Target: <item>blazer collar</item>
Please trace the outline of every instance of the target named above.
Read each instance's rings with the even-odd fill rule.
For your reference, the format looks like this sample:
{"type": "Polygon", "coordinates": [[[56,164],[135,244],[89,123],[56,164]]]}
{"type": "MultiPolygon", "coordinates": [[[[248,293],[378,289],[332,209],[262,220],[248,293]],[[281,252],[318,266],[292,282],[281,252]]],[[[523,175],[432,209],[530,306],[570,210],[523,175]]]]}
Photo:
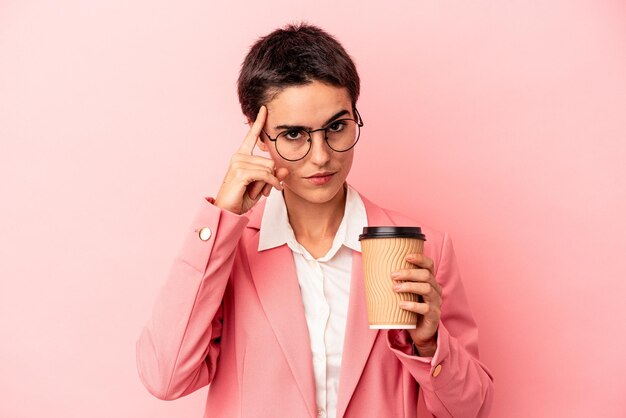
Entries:
{"type": "Polygon", "coordinates": [[[247,225],[248,228],[252,228],[260,230],[261,223],[263,214],[267,199],[263,197],[247,214],[249,221],[247,225]]]}
{"type": "MultiPolygon", "coordinates": [[[[253,280],[261,303],[291,370],[312,418],[316,416],[315,385],[310,344],[303,304],[292,254],[286,244],[258,252],[259,232],[248,242],[246,249],[253,280]]],[[[337,418],[343,416],[360,378],[379,331],[369,329],[361,263],[361,252],[353,251],[351,286],[338,393],[337,418]]],[[[394,225],[394,223],[382,208],[368,200],[359,192],[361,198],[365,206],[368,225],[394,225]]],[[[259,230],[265,205],[265,198],[250,211],[248,227],[259,230]]]]}

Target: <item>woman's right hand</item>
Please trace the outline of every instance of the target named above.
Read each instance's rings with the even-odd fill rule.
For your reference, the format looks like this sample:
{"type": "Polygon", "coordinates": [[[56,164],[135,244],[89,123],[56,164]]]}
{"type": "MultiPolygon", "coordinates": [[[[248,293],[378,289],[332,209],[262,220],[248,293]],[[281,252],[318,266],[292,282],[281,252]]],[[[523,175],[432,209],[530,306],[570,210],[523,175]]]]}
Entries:
{"type": "Polygon", "coordinates": [[[258,201],[262,195],[268,196],[273,186],[279,190],[283,189],[281,182],[288,174],[288,170],[284,167],[276,170],[273,159],[253,155],[253,151],[266,120],[267,108],[262,105],[256,119],[238,150],[231,158],[229,167],[221,187],[214,201],[214,205],[221,208],[237,214],[243,214],[253,207],[258,201]]]}

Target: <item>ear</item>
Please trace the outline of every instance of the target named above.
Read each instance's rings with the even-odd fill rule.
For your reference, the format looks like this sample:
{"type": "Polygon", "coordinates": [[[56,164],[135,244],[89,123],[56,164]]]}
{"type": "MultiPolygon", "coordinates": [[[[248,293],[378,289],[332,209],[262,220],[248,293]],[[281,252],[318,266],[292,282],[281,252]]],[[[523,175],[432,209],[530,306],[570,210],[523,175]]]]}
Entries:
{"type": "MultiPolygon", "coordinates": [[[[268,149],[266,140],[266,136],[265,134],[261,132],[259,136],[260,140],[260,141],[257,142],[257,147],[264,152],[268,152],[268,149]]],[[[253,122],[249,120],[248,124],[251,129],[253,125],[253,122]]]]}

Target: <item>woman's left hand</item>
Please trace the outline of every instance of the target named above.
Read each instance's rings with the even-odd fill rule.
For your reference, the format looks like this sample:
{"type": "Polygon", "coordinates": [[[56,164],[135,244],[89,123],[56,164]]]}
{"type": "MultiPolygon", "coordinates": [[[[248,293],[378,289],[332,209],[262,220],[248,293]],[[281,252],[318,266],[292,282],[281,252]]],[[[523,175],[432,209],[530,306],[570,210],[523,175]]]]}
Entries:
{"type": "Polygon", "coordinates": [[[417,268],[400,270],[391,274],[394,284],[394,290],[399,293],[413,293],[422,296],[424,302],[414,302],[406,301],[400,302],[400,307],[418,314],[417,329],[407,329],[418,351],[420,356],[429,357],[434,355],[437,347],[437,340],[436,335],[441,314],[442,296],[442,287],[435,281],[433,260],[421,254],[410,254],[405,258],[408,262],[417,266],[417,268]]]}

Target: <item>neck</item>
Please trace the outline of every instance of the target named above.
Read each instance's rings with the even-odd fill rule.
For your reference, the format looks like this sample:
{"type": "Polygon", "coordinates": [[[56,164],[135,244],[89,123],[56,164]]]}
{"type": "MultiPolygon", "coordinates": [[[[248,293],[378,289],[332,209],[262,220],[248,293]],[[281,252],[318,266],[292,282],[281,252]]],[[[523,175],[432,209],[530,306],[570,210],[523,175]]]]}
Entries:
{"type": "Polygon", "coordinates": [[[347,186],[344,182],[343,188],[329,201],[324,203],[312,203],[302,199],[285,188],[283,193],[290,223],[297,239],[313,240],[317,241],[333,239],[338,229],[344,214],[347,194],[347,186]]]}

